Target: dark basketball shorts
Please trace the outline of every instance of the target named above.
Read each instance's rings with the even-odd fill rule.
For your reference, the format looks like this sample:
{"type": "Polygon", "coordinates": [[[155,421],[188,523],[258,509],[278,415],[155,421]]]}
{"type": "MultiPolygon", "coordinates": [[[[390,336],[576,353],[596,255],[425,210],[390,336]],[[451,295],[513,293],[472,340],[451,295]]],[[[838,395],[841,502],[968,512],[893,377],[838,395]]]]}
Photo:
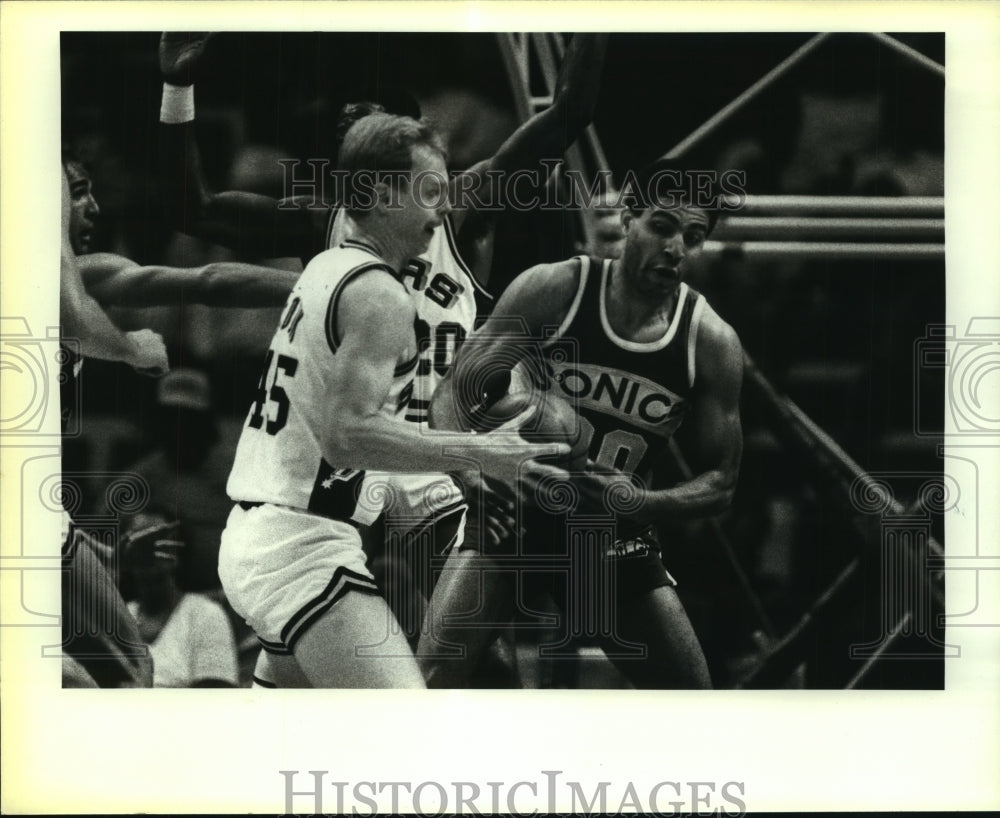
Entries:
{"type": "Polygon", "coordinates": [[[610,522],[597,518],[586,520],[533,513],[525,516],[523,534],[509,538],[495,549],[487,549],[499,565],[510,567],[519,585],[519,595],[527,599],[538,593],[547,593],[561,607],[597,610],[600,602],[613,607],[628,599],[634,599],[660,587],[677,587],[677,582],[664,565],[655,527],[623,532],[610,522]]]}

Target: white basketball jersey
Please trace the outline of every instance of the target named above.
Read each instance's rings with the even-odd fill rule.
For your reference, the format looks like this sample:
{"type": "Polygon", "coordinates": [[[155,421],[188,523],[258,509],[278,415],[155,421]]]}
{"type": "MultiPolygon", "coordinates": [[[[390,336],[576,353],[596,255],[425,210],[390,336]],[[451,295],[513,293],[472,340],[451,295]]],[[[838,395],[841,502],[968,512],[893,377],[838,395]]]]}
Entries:
{"type": "MultiPolygon", "coordinates": [[[[409,262],[400,275],[414,302],[417,318],[415,325],[418,349],[418,358],[413,391],[405,416],[406,421],[426,424],[431,397],[453,364],[458,348],[474,327],[476,316],[476,293],[490,297],[479,285],[459,255],[449,219],[444,224],[436,229],[426,252],[409,262]]],[[[398,474],[377,476],[372,474],[369,479],[383,481],[386,498],[386,511],[389,516],[410,518],[419,522],[440,510],[454,506],[463,497],[451,479],[441,474],[398,474]]],[[[327,233],[327,247],[336,246],[354,234],[355,223],[343,210],[339,208],[332,213],[327,233]]]]}
{"type": "MultiPolygon", "coordinates": [[[[337,248],[323,251],[307,265],[292,291],[266,357],[257,395],[245,422],[226,489],[233,501],[264,502],[295,508],[328,517],[370,524],[380,512],[380,504],[367,502],[362,485],[365,472],[341,467],[324,459],[322,443],[338,419],[330,415],[330,396],[343,387],[334,380],[332,362],[342,342],[337,325],[337,307],[345,285],[370,271],[384,270],[399,278],[371,249],[359,242],[347,241],[337,248]]],[[[409,402],[417,361],[416,354],[397,365],[391,389],[380,411],[385,416],[402,419],[409,402]]]]}

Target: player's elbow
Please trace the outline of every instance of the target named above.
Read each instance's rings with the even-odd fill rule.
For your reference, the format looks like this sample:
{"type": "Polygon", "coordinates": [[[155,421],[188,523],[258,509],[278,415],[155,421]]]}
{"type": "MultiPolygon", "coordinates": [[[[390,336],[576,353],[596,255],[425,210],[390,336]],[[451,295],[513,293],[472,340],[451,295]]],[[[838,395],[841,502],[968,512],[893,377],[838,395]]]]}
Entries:
{"type": "Polygon", "coordinates": [[[735,493],[735,486],[722,487],[718,492],[717,497],[713,510],[713,514],[720,514],[729,509],[732,504],[735,493]]]}
{"type": "Polygon", "coordinates": [[[347,463],[353,453],[364,451],[371,442],[375,415],[350,406],[334,406],[330,415],[336,419],[330,429],[328,441],[333,450],[332,455],[337,459],[331,462],[347,463]]]}
{"type": "Polygon", "coordinates": [[[737,480],[737,473],[732,471],[727,470],[719,473],[714,486],[714,496],[710,511],[713,514],[719,514],[729,509],[732,504],[735,495],[737,480]]]}
{"type": "Polygon", "coordinates": [[[348,452],[352,446],[359,443],[359,437],[363,437],[363,428],[356,418],[345,413],[338,413],[336,422],[331,427],[328,440],[334,454],[342,454],[348,452]]]}
{"type": "Polygon", "coordinates": [[[207,264],[197,270],[196,278],[199,300],[209,306],[225,306],[224,291],[224,276],[221,267],[216,264],[207,264]]]}

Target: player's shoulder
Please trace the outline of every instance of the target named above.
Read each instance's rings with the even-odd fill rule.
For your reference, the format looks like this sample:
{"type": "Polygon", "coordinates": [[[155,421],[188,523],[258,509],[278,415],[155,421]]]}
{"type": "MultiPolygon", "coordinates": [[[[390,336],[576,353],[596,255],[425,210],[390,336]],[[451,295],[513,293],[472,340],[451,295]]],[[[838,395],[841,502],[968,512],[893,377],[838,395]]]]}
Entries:
{"type": "Polygon", "coordinates": [[[703,302],[702,313],[698,326],[699,342],[705,341],[711,344],[726,347],[734,345],[740,346],[739,338],[734,328],[721,317],[704,295],[699,295],[703,302]]]}
{"type": "Polygon", "coordinates": [[[320,252],[313,257],[305,267],[305,271],[314,270],[321,270],[326,271],[344,269],[350,269],[351,267],[369,260],[374,262],[378,260],[375,256],[352,246],[346,246],[341,243],[320,252]]]}
{"type": "Polygon", "coordinates": [[[344,242],[318,253],[306,266],[303,272],[311,277],[321,275],[327,280],[352,273],[356,275],[374,270],[384,270],[391,278],[393,274],[387,263],[368,249],[348,242],[344,242]]]}
{"type": "Polygon", "coordinates": [[[704,302],[697,330],[697,355],[700,369],[708,366],[712,369],[722,366],[742,373],[743,350],[741,342],[735,329],[723,319],[705,298],[701,296],[704,302]]]}
{"type": "Polygon", "coordinates": [[[556,307],[560,307],[572,302],[580,286],[582,263],[581,259],[576,257],[562,261],[538,264],[526,270],[512,282],[511,287],[522,300],[556,307]]]}
{"type": "Polygon", "coordinates": [[[364,318],[378,315],[385,319],[410,323],[415,312],[413,299],[395,272],[384,262],[369,255],[365,258],[352,257],[346,265],[338,263],[338,270],[347,277],[341,279],[341,284],[337,289],[340,310],[364,318]]]}

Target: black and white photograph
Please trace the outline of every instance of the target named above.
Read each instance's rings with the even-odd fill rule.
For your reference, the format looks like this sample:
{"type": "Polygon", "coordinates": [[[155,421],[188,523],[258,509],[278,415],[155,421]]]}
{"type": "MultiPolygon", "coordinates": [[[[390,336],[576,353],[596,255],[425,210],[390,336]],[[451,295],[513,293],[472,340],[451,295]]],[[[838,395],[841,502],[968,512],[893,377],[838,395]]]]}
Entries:
{"type": "Polygon", "coordinates": [[[43,145],[27,162],[53,190],[24,192],[22,204],[47,230],[15,216],[18,155],[4,150],[4,238],[20,251],[4,260],[3,373],[5,699],[40,680],[59,717],[61,754],[74,758],[72,730],[105,730],[165,763],[162,778],[114,749],[118,795],[78,769],[64,801],[25,788],[10,809],[281,812],[650,812],[997,807],[996,739],[965,732],[995,722],[995,653],[1000,617],[994,504],[1000,436],[1000,326],[993,219],[998,157],[976,158],[997,122],[995,17],[920,15],[805,16],[794,24],[775,13],[741,26],[710,18],[602,14],[487,17],[481,4],[432,24],[406,3],[407,25],[380,14],[323,16],[300,5],[222,4],[204,15],[85,3],[102,15],[17,19],[25,36],[3,67],[24,66],[31,26],[45,32],[37,63],[38,102],[14,100],[43,145]],[[165,786],[168,771],[190,770],[185,748],[220,760],[182,795],[165,786]],[[62,186],[59,276],[55,274],[55,150],[62,186]],[[957,742],[975,760],[936,767],[933,757],[957,742]],[[380,741],[392,745],[382,768],[372,766],[380,741]],[[864,768],[853,788],[840,770],[864,768]]]}

